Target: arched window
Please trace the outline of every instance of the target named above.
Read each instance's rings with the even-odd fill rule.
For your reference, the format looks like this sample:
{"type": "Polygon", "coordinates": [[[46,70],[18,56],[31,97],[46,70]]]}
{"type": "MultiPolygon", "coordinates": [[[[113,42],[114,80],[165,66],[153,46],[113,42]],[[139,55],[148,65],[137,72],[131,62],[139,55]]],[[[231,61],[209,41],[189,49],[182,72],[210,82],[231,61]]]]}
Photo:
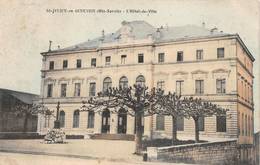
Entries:
{"type": "Polygon", "coordinates": [[[87,128],[94,128],[94,119],[95,115],[94,111],[89,111],[88,114],[88,123],[87,128]]]}
{"type": "Polygon", "coordinates": [[[106,77],[103,82],[103,90],[104,92],[107,91],[111,86],[112,88],[112,81],[110,77],[106,77]]]}
{"type": "Polygon", "coordinates": [[[79,119],[80,113],[79,115],[79,110],[75,110],[73,116],[73,128],[79,128],[79,119]]]}
{"type": "Polygon", "coordinates": [[[124,76],[120,78],[119,83],[119,87],[125,88],[124,89],[128,87],[128,81],[127,77],[124,76]]]}
{"type": "Polygon", "coordinates": [[[145,80],[144,76],[140,75],[136,78],[136,85],[144,86],[145,84],[145,80]]]}
{"type": "Polygon", "coordinates": [[[165,120],[163,115],[157,115],[156,118],[156,130],[164,130],[165,120]]]}
{"type": "Polygon", "coordinates": [[[60,120],[60,127],[63,128],[65,127],[65,112],[64,111],[60,111],[59,122],[60,120]]]}

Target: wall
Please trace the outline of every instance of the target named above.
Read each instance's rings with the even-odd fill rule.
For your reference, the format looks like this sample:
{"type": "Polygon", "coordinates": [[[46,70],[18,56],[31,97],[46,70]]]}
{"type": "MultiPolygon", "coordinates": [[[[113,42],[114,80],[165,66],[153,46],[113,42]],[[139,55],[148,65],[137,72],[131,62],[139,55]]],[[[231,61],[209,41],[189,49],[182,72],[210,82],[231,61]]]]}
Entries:
{"type": "Polygon", "coordinates": [[[195,163],[202,164],[200,163],[211,164],[232,164],[232,161],[235,161],[239,156],[239,154],[237,148],[237,144],[236,140],[232,140],[234,141],[215,142],[199,144],[182,145],[178,146],[164,147],[159,148],[149,147],[147,148],[148,160],[153,161],[158,161],[176,162],[191,163],[195,163]]]}

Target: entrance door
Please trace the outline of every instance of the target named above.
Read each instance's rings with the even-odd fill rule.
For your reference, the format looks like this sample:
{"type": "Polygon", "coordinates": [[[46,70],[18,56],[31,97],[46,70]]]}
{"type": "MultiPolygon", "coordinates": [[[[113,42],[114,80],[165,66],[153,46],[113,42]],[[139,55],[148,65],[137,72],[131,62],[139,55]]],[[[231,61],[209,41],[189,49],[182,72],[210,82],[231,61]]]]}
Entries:
{"type": "Polygon", "coordinates": [[[103,111],[102,114],[102,125],[101,132],[104,133],[109,133],[110,131],[110,114],[109,109],[108,111],[107,109],[103,111]]]}
{"type": "Polygon", "coordinates": [[[120,109],[119,111],[118,118],[118,133],[121,134],[126,134],[127,126],[127,114],[125,110],[124,109],[120,109]]]}

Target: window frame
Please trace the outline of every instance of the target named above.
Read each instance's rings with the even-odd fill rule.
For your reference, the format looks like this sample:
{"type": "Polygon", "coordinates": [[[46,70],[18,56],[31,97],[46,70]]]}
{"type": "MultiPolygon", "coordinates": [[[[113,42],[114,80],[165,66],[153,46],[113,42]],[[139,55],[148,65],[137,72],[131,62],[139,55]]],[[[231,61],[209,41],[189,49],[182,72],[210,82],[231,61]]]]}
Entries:
{"type": "Polygon", "coordinates": [[[226,79],[216,79],[216,93],[219,94],[225,94],[226,92],[226,79]]]}
{"type": "Polygon", "coordinates": [[[74,86],[74,97],[80,97],[81,91],[81,83],[75,83],[74,86]]]}
{"type": "Polygon", "coordinates": [[[203,53],[204,53],[203,49],[197,49],[196,52],[196,60],[199,61],[203,60],[203,53]]]}
{"type": "Polygon", "coordinates": [[[63,69],[67,69],[68,67],[68,60],[63,60],[63,69]]]}
{"type": "Polygon", "coordinates": [[[49,61],[49,70],[54,70],[54,65],[55,65],[54,61],[49,61]]]}
{"type": "Polygon", "coordinates": [[[106,56],[105,59],[105,65],[107,66],[111,64],[111,56],[106,56]]]}
{"type": "Polygon", "coordinates": [[[184,60],[184,52],[182,51],[177,51],[177,60],[175,61],[179,62],[183,62],[184,60]]]}
{"type": "Polygon", "coordinates": [[[160,114],[156,115],[156,130],[159,131],[165,131],[165,116],[163,115],[158,115],[160,114]]]}
{"type": "Polygon", "coordinates": [[[96,67],[96,58],[91,58],[91,67],[96,67]]]}
{"type": "Polygon", "coordinates": [[[60,90],[61,94],[60,92],[60,97],[66,97],[67,93],[67,84],[66,83],[62,83],[61,86],[61,92],[60,90]]]}
{"type": "Polygon", "coordinates": [[[76,68],[82,68],[82,60],[81,59],[77,59],[76,62],[76,68]]]}
{"type": "Polygon", "coordinates": [[[121,64],[126,64],[126,61],[127,55],[121,55],[121,64]]]}
{"type": "Polygon", "coordinates": [[[145,54],[142,53],[138,54],[138,63],[141,64],[139,63],[144,63],[144,55],[145,54]]]}
{"type": "Polygon", "coordinates": [[[158,63],[164,63],[165,61],[165,53],[158,53],[158,63]]]}
{"type": "Polygon", "coordinates": [[[89,96],[92,97],[96,95],[96,82],[90,82],[89,85],[89,96]],[[95,91],[92,91],[92,87],[94,90],[95,91]],[[92,86],[93,84],[94,88],[92,86]]]}
{"type": "Polygon", "coordinates": [[[53,97],[53,84],[48,84],[47,87],[47,97],[49,98],[53,97]]]}
{"type": "Polygon", "coordinates": [[[226,57],[225,56],[225,48],[223,47],[219,47],[221,48],[217,48],[217,57],[218,59],[226,57]]]}
{"type": "Polygon", "coordinates": [[[201,94],[199,95],[204,94],[204,80],[202,79],[197,79],[199,80],[195,80],[195,94],[201,94]],[[199,89],[197,89],[198,85],[197,87],[197,83],[199,83],[199,89]]]}

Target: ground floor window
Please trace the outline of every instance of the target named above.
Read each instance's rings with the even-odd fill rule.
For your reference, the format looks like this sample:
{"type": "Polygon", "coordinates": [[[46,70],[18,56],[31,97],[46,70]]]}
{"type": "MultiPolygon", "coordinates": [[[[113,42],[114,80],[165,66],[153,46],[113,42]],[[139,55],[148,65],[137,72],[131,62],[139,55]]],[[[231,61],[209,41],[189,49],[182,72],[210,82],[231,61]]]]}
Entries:
{"type": "Polygon", "coordinates": [[[165,119],[163,115],[157,115],[156,118],[156,130],[164,130],[165,129],[164,126],[165,120],[164,122],[165,119]]]}
{"type": "Polygon", "coordinates": [[[226,132],[226,117],[224,116],[218,116],[216,117],[216,121],[217,125],[216,123],[217,129],[216,127],[217,131],[218,132],[226,132]]]}
{"type": "Polygon", "coordinates": [[[198,123],[199,127],[199,131],[204,131],[204,126],[205,124],[204,117],[199,117],[198,123]]]}
{"type": "Polygon", "coordinates": [[[74,111],[73,118],[73,128],[79,128],[79,110],[75,110],[77,111],[74,111]]]}
{"type": "Polygon", "coordinates": [[[178,116],[177,119],[177,131],[184,131],[184,117],[182,116],[178,116]]]}
{"type": "Polygon", "coordinates": [[[65,127],[65,112],[64,111],[60,111],[60,118],[59,119],[60,123],[60,127],[63,128],[65,127]]]}
{"type": "Polygon", "coordinates": [[[94,123],[95,113],[93,111],[89,111],[88,116],[88,123],[87,128],[94,128],[94,123]]]}

